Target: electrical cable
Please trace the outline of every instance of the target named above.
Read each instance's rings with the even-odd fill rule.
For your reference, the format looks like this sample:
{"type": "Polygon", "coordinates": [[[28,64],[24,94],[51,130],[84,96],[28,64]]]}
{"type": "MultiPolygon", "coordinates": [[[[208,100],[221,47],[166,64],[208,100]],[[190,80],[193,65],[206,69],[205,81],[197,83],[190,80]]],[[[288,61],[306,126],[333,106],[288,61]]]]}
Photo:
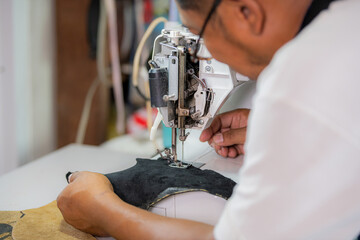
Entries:
{"type": "Polygon", "coordinates": [[[140,37],[144,35],[145,30],[144,11],[144,0],[135,0],[134,3],[135,21],[136,31],[136,35],[137,37],[136,42],[140,41],[140,37]]]}
{"type": "Polygon", "coordinates": [[[140,60],[143,49],[145,44],[147,40],[158,24],[167,22],[167,19],[163,17],[159,17],[154,20],[153,21],[145,32],[137,48],[134,59],[133,64],[133,85],[134,87],[138,86],[138,80],[140,64],[140,60]]]}
{"type": "Polygon", "coordinates": [[[123,94],[122,81],[120,62],[119,54],[118,41],[117,22],[116,9],[116,5],[115,0],[104,0],[108,18],[110,47],[110,54],[112,66],[112,73],[113,87],[114,93],[117,112],[117,123],[116,125],[118,134],[122,134],[125,133],[125,107],[123,94]]]}
{"type": "Polygon", "coordinates": [[[86,96],[84,105],[80,121],[77,133],[76,139],[76,143],[81,144],[83,144],[85,136],[86,130],[88,123],[90,112],[92,104],[92,101],[98,86],[99,86],[100,82],[98,78],[96,78],[91,85],[88,91],[86,96]]]}
{"type": "MultiPolygon", "coordinates": [[[[145,28],[146,24],[145,19],[147,14],[145,13],[150,9],[146,9],[150,3],[148,2],[144,2],[144,0],[135,0],[135,8],[134,6],[135,14],[135,23],[137,31],[136,30],[137,40],[136,42],[138,43],[140,42],[142,37],[145,33],[145,28]]],[[[145,43],[143,48],[141,51],[140,62],[139,66],[145,66],[146,63],[148,59],[148,57],[150,53],[149,45],[145,43]]],[[[138,92],[141,92],[138,86],[136,88],[138,92]]],[[[141,74],[141,69],[139,69],[139,70],[141,74]]],[[[143,99],[146,100],[146,98],[143,99]]],[[[148,15],[147,18],[149,17],[148,15]]]]}
{"type": "MultiPolygon", "coordinates": [[[[134,59],[133,66],[133,75],[132,73],[133,79],[133,86],[138,90],[136,91],[140,91],[138,87],[138,81],[140,64],[141,54],[142,52],[147,39],[148,39],[158,24],[167,22],[167,19],[163,17],[159,17],[152,21],[142,38],[137,48],[134,59]]],[[[141,94],[141,95],[145,95],[146,102],[147,118],[147,124],[149,132],[151,131],[152,121],[152,112],[150,100],[150,91],[149,82],[147,81],[144,83],[145,87],[145,94],[141,94]]]]}
{"type": "Polygon", "coordinates": [[[137,85],[135,88],[138,94],[146,101],[150,100],[149,99],[149,98],[144,95],[144,92],[143,94],[137,85]]]}
{"type": "Polygon", "coordinates": [[[108,80],[107,74],[106,57],[106,51],[107,29],[107,13],[103,1],[100,1],[100,7],[99,24],[97,36],[97,52],[96,56],[97,60],[97,66],[98,76],[100,81],[107,86],[111,85],[110,84],[108,80]]]}
{"type": "Polygon", "coordinates": [[[159,149],[160,149],[156,141],[156,135],[158,127],[163,119],[163,118],[159,110],[158,111],[158,112],[150,131],[150,140],[154,145],[156,149],[157,149],[159,153],[160,152],[159,149]]]}
{"type": "MultiPolygon", "coordinates": [[[[120,50],[121,56],[125,58],[129,57],[129,56],[132,51],[132,47],[134,43],[135,28],[136,28],[133,20],[134,16],[134,12],[132,11],[133,7],[133,2],[131,1],[120,1],[122,2],[118,2],[122,5],[122,15],[123,13],[122,20],[123,24],[122,25],[122,32],[127,34],[122,34],[120,50]]],[[[122,68],[123,70],[123,65],[122,68]]]]}
{"type": "Polygon", "coordinates": [[[102,84],[108,86],[109,84],[107,79],[105,58],[106,40],[107,27],[106,18],[107,20],[106,11],[103,1],[100,1],[100,9],[98,30],[97,37],[97,53],[96,51],[98,77],[95,78],[88,91],[85,100],[79,124],[77,131],[76,140],[75,142],[79,144],[83,144],[85,137],[89,119],[91,109],[94,96],[99,85],[102,84]]]}

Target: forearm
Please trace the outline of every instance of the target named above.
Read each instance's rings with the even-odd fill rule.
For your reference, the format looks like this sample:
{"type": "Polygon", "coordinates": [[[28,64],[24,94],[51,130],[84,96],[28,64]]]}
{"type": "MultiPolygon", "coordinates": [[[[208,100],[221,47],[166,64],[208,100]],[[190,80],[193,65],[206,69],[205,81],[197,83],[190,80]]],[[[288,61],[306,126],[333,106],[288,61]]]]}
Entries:
{"type": "Polygon", "coordinates": [[[99,216],[102,227],[108,234],[118,239],[179,239],[213,239],[213,226],[198,222],[180,219],[164,217],[132,206],[122,201],[114,194],[107,196],[106,201],[101,204],[103,215],[99,216]]]}

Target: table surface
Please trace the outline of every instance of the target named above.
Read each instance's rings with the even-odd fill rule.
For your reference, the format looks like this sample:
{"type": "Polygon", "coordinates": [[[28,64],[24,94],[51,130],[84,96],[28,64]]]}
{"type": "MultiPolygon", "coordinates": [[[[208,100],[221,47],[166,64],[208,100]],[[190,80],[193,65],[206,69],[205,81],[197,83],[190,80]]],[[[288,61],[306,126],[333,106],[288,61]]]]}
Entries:
{"type": "MultiPolygon", "coordinates": [[[[41,207],[55,200],[60,192],[67,185],[65,174],[69,171],[90,171],[104,173],[119,171],[126,169],[135,165],[137,155],[121,153],[98,147],[72,144],[54,152],[44,157],[32,162],[4,175],[0,176],[0,187],[1,191],[0,206],[0,210],[6,211],[19,210],[41,207]]],[[[186,146],[187,151],[184,160],[188,161],[201,162],[206,163],[201,169],[212,169],[237,182],[238,171],[242,164],[242,157],[234,159],[226,159],[219,156],[206,144],[195,146],[186,146]]],[[[103,238],[107,240],[112,238],[103,238]]]]}

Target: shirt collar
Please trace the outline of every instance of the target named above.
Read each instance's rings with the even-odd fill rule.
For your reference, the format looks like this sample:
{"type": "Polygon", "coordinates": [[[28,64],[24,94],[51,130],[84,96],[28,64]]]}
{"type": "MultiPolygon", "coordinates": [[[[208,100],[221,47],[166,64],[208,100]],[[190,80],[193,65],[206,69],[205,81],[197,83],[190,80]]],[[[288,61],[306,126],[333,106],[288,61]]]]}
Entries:
{"type": "Polygon", "coordinates": [[[299,32],[301,31],[317,17],[320,12],[328,8],[331,2],[338,1],[336,0],[313,0],[305,16],[301,26],[299,32]]]}

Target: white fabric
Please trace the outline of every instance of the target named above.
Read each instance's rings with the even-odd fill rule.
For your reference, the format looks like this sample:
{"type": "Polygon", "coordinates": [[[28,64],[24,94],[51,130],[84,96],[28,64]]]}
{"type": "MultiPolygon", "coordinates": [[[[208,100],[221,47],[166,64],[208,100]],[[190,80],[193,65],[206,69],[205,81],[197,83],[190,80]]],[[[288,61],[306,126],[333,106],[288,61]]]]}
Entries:
{"type": "Polygon", "coordinates": [[[333,3],[329,10],[324,11],[292,41],[280,49],[267,69],[261,74],[249,126],[245,163],[239,174],[239,184],[235,189],[214,231],[215,239],[354,239],[360,232],[360,77],[360,0],[346,0],[333,3]]]}

